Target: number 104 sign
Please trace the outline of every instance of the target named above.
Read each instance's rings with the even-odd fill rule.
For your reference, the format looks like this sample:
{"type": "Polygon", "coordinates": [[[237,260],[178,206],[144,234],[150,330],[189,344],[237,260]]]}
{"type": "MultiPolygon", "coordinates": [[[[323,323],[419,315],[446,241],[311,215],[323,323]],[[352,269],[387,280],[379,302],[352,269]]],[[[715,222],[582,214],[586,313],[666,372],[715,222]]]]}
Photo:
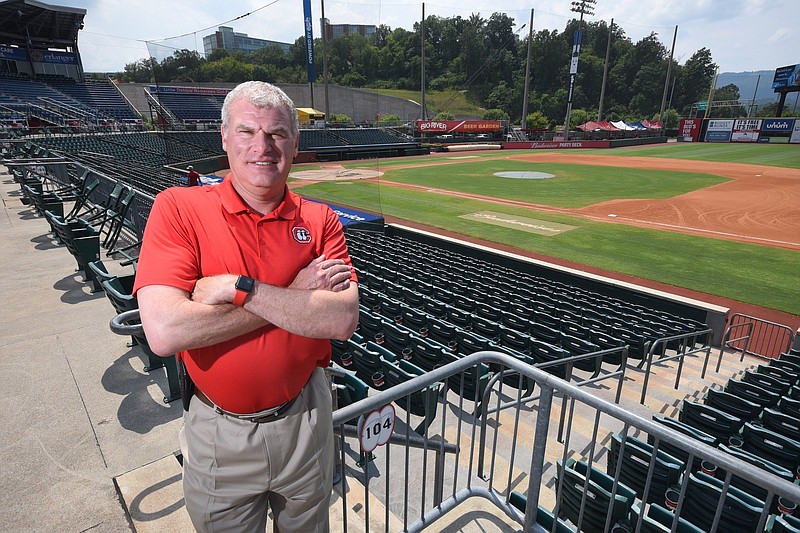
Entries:
{"type": "Polygon", "coordinates": [[[390,438],[393,432],[395,421],[395,409],[390,403],[379,410],[374,410],[360,417],[358,424],[358,431],[361,448],[365,453],[371,453],[377,446],[386,444],[390,438]]]}

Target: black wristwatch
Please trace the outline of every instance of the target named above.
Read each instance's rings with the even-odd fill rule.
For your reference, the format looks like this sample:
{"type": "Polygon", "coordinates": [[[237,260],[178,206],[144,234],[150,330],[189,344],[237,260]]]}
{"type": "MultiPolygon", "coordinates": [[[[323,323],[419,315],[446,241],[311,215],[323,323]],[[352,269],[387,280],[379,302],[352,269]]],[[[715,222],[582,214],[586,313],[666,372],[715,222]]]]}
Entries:
{"type": "Polygon", "coordinates": [[[240,275],[235,284],[236,293],[232,303],[237,306],[242,307],[244,304],[247,297],[253,290],[255,282],[253,278],[242,275],[240,275]]]}

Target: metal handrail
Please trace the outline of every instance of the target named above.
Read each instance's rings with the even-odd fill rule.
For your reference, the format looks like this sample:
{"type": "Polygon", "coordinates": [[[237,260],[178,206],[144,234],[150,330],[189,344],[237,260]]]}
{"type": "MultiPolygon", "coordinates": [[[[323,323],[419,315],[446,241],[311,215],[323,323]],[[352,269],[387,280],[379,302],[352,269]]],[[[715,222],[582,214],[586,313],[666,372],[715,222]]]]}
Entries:
{"type": "MultiPolygon", "coordinates": [[[[624,432],[633,427],[655,437],[654,446],[657,450],[660,441],[670,443],[688,451],[691,459],[697,457],[711,462],[728,473],[725,484],[726,491],[732,475],[745,478],[769,492],[765,503],[770,503],[773,497],[784,497],[794,501],[800,501],[800,487],[726,453],[701,443],[635,413],[629,409],[611,402],[575,385],[499,352],[481,351],[435,369],[401,384],[338,410],[333,415],[334,426],[383,406],[484,362],[496,363],[535,381],[541,390],[533,441],[527,492],[528,503],[524,519],[524,531],[530,531],[539,505],[541,480],[546,459],[545,454],[552,401],[556,391],[562,396],[578,401],[624,424],[624,432]]],[[[466,499],[461,491],[407,527],[407,531],[421,531],[434,519],[453,507],[457,500],[466,499]]],[[[509,506],[494,502],[510,516],[522,522],[520,514],[509,506]]],[[[486,496],[485,492],[475,488],[469,496],[486,496]]]]}
{"type": "MultiPolygon", "coordinates": [[[[743,361],[748,348],[754,325],[753,321],[736,324],[732,324],[727,327],[721,342],[715,371],[719,374],[723,355],[725,349],[729,347],[733,349],[737,349],[732,345],[735,343],[744,340],[745,342],[740,361],[743,361]],[[732,331],[736,328],[741,328],[746,326],[747,330],[746,333],[739,337],[732,339],[729,338],[732,331]]],[[[709,357],[707,356],[705,360],[701,374],[701,378],[705,378],[706,371],[709,357]]]]}
{"type": "Polygon", "coordinates": [[[678,340],[686,340],[706,336],[707,341],[701,348],[685,351],[686,343],[682,343],[682,350],[674,355],[668,356],[662,355],[658,360],[659,363],[666,362],[673,360],[679,360],[679,366],[676,374],[675,389],[679,386],[683,363],[683,357],[705,351],[707,358],[710,353],[711,348],[709,340],[714,331],[710,329],[697,331],[660,338],[655,340],[652,344],[645,359],[646,365],[643,385],[640,399],[640,403],[644,406],[654,356],[656,352],[656,348],[663,344],[664,348],[670,342],[678,340]]]}

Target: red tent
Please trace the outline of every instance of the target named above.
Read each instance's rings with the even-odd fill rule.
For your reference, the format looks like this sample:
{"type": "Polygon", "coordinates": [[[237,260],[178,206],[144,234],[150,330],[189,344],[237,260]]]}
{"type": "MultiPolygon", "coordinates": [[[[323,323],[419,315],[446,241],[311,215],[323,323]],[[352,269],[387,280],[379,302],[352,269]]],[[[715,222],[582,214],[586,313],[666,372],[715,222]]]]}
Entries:
{"type": "Polygon", "coordinates": [[[577,126],[577,128],[585,132],[594,131],[601,129],[601,127],[596,123],[592,121],[589,121],[581,125],[577,126]]]}
{"type": "Polygon", "coordinates": [[[619,131],[619,129],[614,126],[607,121],[603,121],[598,123],[599,128],[604,131],[619,131]]]}

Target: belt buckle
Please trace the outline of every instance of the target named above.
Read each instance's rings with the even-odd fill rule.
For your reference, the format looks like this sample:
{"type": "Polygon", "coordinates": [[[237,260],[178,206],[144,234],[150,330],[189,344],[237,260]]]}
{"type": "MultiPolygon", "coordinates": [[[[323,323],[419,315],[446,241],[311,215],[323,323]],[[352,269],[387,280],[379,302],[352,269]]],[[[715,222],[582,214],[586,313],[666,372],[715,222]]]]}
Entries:
{"type": "Polygon", "coordinates": [[[278,415],[285,404],[284,404],[258,414],[247,415],[239,417],[242,419],[254,423],[261,423],[270,420],[278,415]]]}

